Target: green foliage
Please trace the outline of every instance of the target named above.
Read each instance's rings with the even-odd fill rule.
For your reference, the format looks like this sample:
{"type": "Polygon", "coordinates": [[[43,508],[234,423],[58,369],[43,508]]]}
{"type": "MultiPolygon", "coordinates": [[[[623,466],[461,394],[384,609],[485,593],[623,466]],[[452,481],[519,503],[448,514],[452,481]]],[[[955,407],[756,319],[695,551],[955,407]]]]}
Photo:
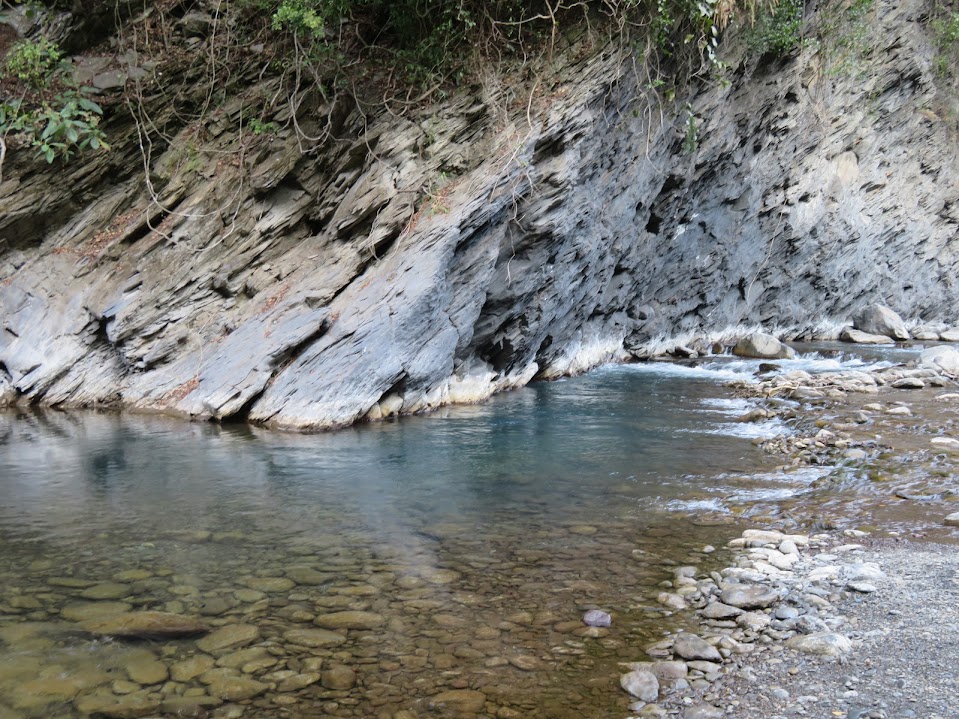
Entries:
{"type": "Polygon", "coordinates": [[[935,60],[937,73],[944,77],[953,75],[959,65],[959,13],[954,13],[934,19],[931,24],[938,53],[935,60]]]}
{"type": "Polygon", "coordinates": [[[63,64],[61,51],[57,45],[48,39],[42,37],[36,40],[23,40],[14,45],[4,57],[2,69],[8,80],[16,79],[18,86],[19,99],[8,99],[0,103],[0,137],[5,141],[10,136],[16,142],[35,149],[37,157],[51,163],[59,157],[67,161],[77,150],[92,149],[110,149],[100,125],[103,109],[89,97],[91,88],[77,88],[69,78],[69,67],[63,64]]]}
{"type": "Polygon", "coordinates": [[[803,39],[803,0],[782,0],[776,4],[762,8],[754,24],[747,32],[746,39],[748,51],[753,55],[758,56],[766,55],[783,56],[800,47],[803,39]]]}
{"type": "Polygon", "coordinates": [[[687,103],[685,109],[686,114],[685,133],[683,144],[684,151],[688,154],[692,154],[698,149],[699,143],[699,130],[698,123],[691,104],[687,103]]]}
{"type": "Polygon", "coordinates": [[[266,122],[258,118],[251,118],[248,122],[248,126],[251,132],[256,135],[275,135],[279,129],[279,125],[275,122],[272,121],[266,122]]]}
{"type": "Polygon", "coordinates": [[[817,31],[818,40],[824,56],[828,74],[835,75],[856,76],[865,73],[864,59],[872,53],[874,45],[875,24],[867,17],[873,7],[874,0],[856,0],[845,8],[829,6],[823,9],[817,31]]]}
{"type": "Polygon", "coordinates": [[[103,112],[99,105],[86,97],[80,90],[70,89],[55,96],[52,102],[45,102],[37,107],[29,107],[19,99],[0,103],[0,136],[11,134],[18,136],[35,149],[38,157],[51,164],[58,156],[67,161],[77,150],[92,149],[110,149],[105,136],[99,125],[103,112]]]}
{"type": "Polygon", "coordinates": [[[4,71],[36,89],[44,88],[48,85],[60,63],[62,54],[58,46],[47,38],[41,38],[37,40],[26,39],[18,42],[9,50],[4,59],[4,71]]]}

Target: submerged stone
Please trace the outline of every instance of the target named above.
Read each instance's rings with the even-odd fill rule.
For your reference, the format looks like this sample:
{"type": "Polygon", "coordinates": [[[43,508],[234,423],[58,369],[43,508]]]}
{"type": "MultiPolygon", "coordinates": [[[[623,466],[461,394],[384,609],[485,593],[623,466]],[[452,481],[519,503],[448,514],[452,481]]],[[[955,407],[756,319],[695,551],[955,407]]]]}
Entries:
{"type": "Polygon", "coordinates": [[[133,638],[155,638],[195,636],[209,631],[209,626],[195,618],[174,613],[150,611],[127,612],[110,617],[85,621],[81,626],[85,631],[96,635],[133,638]]]}

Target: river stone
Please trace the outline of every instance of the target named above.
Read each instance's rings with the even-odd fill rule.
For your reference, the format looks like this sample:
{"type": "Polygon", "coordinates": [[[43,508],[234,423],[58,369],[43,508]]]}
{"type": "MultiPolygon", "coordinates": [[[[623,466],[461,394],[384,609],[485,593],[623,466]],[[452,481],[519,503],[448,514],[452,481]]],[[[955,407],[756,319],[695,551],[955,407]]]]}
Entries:
{"type": "Polygon", "coordinates": [[[80,714],[102,717],[106,719],[136,719],[154,714],[159,710],[161,703],[159,699],[141,694],[132,694],[124,697],[112,696],[89,696],[78,699],[75,705],[80,714]]]}
{"type": "Polygon", "coordinates": [[[436,584],[448,584],[457,580],[461,577],[460,573],[453,570],[433,568],[425,569],[421,572],[422,578],[431,583],[436,584]]]}
{"type": "Polygon", "coordinates": [[[247,624],[234,624],[219,628],[197,641],[197,647],[204,652],[214,654],[220,653],[247,645],[259,638],[260,634],[259,630],[256,626],[247,624]]]}
{"type": "Polygon", "coordinates": [[[785,647],[804,653],[822,656],[839,656],[847,654],[852,651],[852,645],[848,638],[840,634],[828,632],[792,637],[785,642],[785,647]]]}
{"type": "Polygon", "coordinates": [[[656,702],[659,692],[659,682],[656,677],[652,672],[644,670],[634,670],[620,676],[620,686],[631,695],[645,702],[656,702]]]}
{"type": "Polygon", "coordinates": [[[213,676],[207,687],[210,694],[226,701],[242,701],[250,699],[263,693],[269,689],[269,685],[240,675],[225,673],[213,676]]]}
{"type": "Polygon", "coordinates": [[[109,602],[105,601],[95,602],[77,602],[66,605],[61,609],[60,616],[64,619],[77,622],[85,622],[89,620],[95,620],[104,619],[124,613],[131,609],[131,605],[124,602],[109,602]]]}
{"type": "Polygon", "coordinates": [[[464,689],[457,689],[443,692],[432,697],[429,702],[430,709],[449,709],[455,713],[470,714],[476,714],[484,709],[486,701],[486,695],[479,691],[464,689]]]}
{"type": "Polygon", "coordinates": [[[349,690],[356,684],[356,673],[349,667],[342,665],[334,665],[321,672],[320,680],[323,687],[332,690],[349,690]]]}
{"type": "Polygon", "coordinates": [[[324,629],[300,628],[295,628],[288,631],[283,635],[285,640],[290,643],[310,647],[316,647],[333,646],[341,644],[347,640],[344,635],[324,629]]]}
{"type": "Polygon", "coordinates": [[[221,699],[205,695],[175,696],[168,696],[164,698],[160,707],[160,712],[184,719],[201,719],[209,716],[206,709],[218,706],[223,703],[221,699]]]}
{"type": "Polygon", "coordinates": [[[606,612],[596,609],[587,611],[584,615],[583,621],[586,625],[596,627],[609,627],[611,624],[611,616],[606,612]]]}
{"type": "Polygon", "coordinates": [[[943,519],[944,526],[948,526],[959,527],[959,513],[952,513],[948,515],[943,519]]]}
{"type": "Polygon", "coordinates": [[[716,647],[710,644],[697,635],[686,632],[682,632],[676,636],[673,646],[673,652],[677,655],[688,660],[700,660],[722,662],[722,656],[716,647]]]}
{"type": "Polygon", "coordinates": [[[82,623],[82,629],[92,634],[106,636],[140,638],[155,638],[191,636],[208,632],[209,626],[192,617],[166,612],[143,611],[141,612],[127,612],[103,619],[88,620],[82,623]]]}
{"type": "Polygon", "coordinates": [[[67,588],[82,589],[93,586],[97,583],[91,580],[69,577],[53,577],[46,580],[47,585],[67,588]]]}
{"type": "Polygon", "coordinates": [[[111,582],[98,584],[81,591],[79,596],[85,599],[98,600],[109,600],[122,599],[129,596],[132,593],[129,584],[111,582]]]}
{"type": "Polygon", "coordinates": [[[890,337],[883,335],[871,334],[847,327],[843,329],[840,335],[840,339],[845,342],[861,344],[888,344],[894,342],[890,337]]]}
{"type": "Polygon", "coordinates": [[[733,348],[733,354],[740,357],[764,359],[793,359],[796,355],[794,350],[781,342],[772,335],[756,332],[741,339],[733,348]]]}
{"type": "Polygon", "coordinates": [[[943,371],[951,375],[959,375],[959,350],[951,346],[937,346],[926,349],[920,354],[919,361],[920,365],[943,371]]]}
{"type": "Polygon", "coordinates": [[[714,706],[706,704],[698,704],[686,708],[683,713],[682,718],[685,719],[724,719],[725,713],[720,709],[714,706]]]}
{"type": "Polygon", "coordinates": [[[169,676],[169,671],[166,665],[149,652],[134,657],[126,663],[125,668],[130,680],[142,685],[151,685],[165,681],[169,676]]]}
{"type": "Polygon", "coordinates": [[[239,601],[245,603],[254,603],[266,598],[266,593],[252,589],[238,589],[232,595],[239,601]]]}
{"type": "Polygon", "coordinates": [[[873,304],[860,311],[853,319],[853,325],[856,330],[875,335],[881,335],[901,341],[908,340],[910,336],[902,319],[896,312],[881,304],[873,304]]]}
{"type": "Polygon", "coordinates": [[[331,575],[327,573],[320,572],[310,567],[298,567],[289,567],[286,571],[286,575],[298,585],[314,586],[322,584],[330,579],[331,575]]]}
{"type": "Polygon", "coordinates": [[[702,611],[702,614],[705,618],[718,620],[729,619],[737,616],[743,613],[742,609],[719,602],[713,602],[705,607],[702,611]]]}
{"type": "Polygon", "coordinates": [[[281,681],[276,690],[280,692],[291,692],[298,691],[321,680],[321,673],[303,673],[288,677],[281,681]]]}
{"type": "Polygon", "coordinates": [[[170,675],[173,680],[179,682],[188,682],[200,675],[212,669],[215,664],[214,658],[205,654],[199,654],[175,663],[170,668],[170,675]]]}
{"type": "Polygon", "coordinates": [[[251,647],[223,655],[216,660],[216,666],[237,669],[251,662],[261,660],[266,657],[272,657],[265,647],[251,647]]]}
{"type": "Polygon", "coordinates": [[[293,580],[285,577],[255,577],[247,579],[243,582],[247,587],[256,591],[264,592],[268,593],[273,592],[283,592],[288,591],[294,588],[296,584],[293,580]]]}
{"type": "Polygon", "coordinates": [[[318,616],[313,623],[327,629],[374,629],[385,623],[384,617],[377,613],[362,611],[343,611],[318,616]]]}
{"type": "Polygon", "coordinates": [[[781,593],[777,590],[763,586],[751,585],[731,587],[721,592],[720,599],[725,604],[743,609],[759,609],[771,606],[781,598],[781,593]]]}

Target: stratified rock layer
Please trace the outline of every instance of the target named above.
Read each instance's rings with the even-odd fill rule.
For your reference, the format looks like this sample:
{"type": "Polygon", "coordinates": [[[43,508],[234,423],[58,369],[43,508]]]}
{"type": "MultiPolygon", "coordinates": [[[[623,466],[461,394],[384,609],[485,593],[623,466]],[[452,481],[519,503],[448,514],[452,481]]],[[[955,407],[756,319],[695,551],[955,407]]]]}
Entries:
{"type": "MultiPolygon", "coordinates": [[[[665,337],[681,339],[738,325],[789,328],[793,336],[848,319],[865,305],[880,301],[908,318],[951,321],[957,304],[955,230],[959,222],[955,147],[933,70],[934,50],[920,2],[884,3],[870,22],[870,43],[883,51],[862,56],[856,72],[832,68],[828,54],[811,48],[785,60],[733,64],[732,85],[713,84],[692,99],[697,146],[689,153],[688,124],[651,110],[647,92],[620,55],[582,37],[565,52],[562,71],[515,108],[495,83],[456,92],[447,102],[402,119],[382,110],[362,113],[347,101],[314,99],[300,106],[299,128],[320,140],[316,151],[304,155],[286,114],[277,137],[247,136],[237,151],[243,98],[151,147],[147,187],[138,137],[118,119],[109,125],[114,152],[78,158],[56,174],[15,153],[8,156],[0,192],[0,318],[0,399],[73,406],[104,404],[204,418],[242,417],[277,428],[319,429],[483,398],[493,392],[645,352],[665,337]]],[[[156,127],[175,125],[177,109],[146,83],[145,104],[156,127]]]]}

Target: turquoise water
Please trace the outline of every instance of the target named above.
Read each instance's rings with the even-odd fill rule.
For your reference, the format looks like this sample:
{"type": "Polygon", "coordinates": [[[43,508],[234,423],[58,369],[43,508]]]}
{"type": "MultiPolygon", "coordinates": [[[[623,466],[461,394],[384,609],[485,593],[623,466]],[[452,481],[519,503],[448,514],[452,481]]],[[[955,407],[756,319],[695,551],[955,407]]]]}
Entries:
{"type": "Polygon", "coordinates": [[[730,512],[762,511],[777,498],[803,491],[811,477],[777,475],[751,437],[789,430],[782,425],[737,423],[750,404],[733,396],[720,380],[753,371],[748,362],[693,368],[672,365],[605,368],[581,378],[533,385],[478,405],[319,435],[282,434],[236,425],[191,424],[162,418],[91,413],[0,413],[0,717],[75,717],[113,703],[135,716],[170,716],[188,704],[196,716],[409,718],[430,716],[621,717],[629,700],[617,687],[618,662],[643,660],[643,646],[680,622],[654,600],[676,563],[709,568],[722,559],[706,545],[721,545],[735,534],[730,512]],[[212,626],[252,625],[256,636],[229,648],[202,650],[195,639],[155,641],[144,646],[94,638],[82,632],[83,620],[131,609],[160,610],[201,617],[212,626]],[[291,631],[320,624],[335,611],[362,611],[371,625],[336,628],[344,640],[332,647],[302,646],[291,631]],[[591,607],[614,613],[610,630],[589,630],[578,620],[591,607]],[[173,668],[184,661],[218,662],[221,668],[186,679],[173,668]],[[224,677],[249,681],[253,696],[238,698],[222,687],[224,677]],[[135,669],[143,660],[164,666],[150,677],[135,669]]]}

